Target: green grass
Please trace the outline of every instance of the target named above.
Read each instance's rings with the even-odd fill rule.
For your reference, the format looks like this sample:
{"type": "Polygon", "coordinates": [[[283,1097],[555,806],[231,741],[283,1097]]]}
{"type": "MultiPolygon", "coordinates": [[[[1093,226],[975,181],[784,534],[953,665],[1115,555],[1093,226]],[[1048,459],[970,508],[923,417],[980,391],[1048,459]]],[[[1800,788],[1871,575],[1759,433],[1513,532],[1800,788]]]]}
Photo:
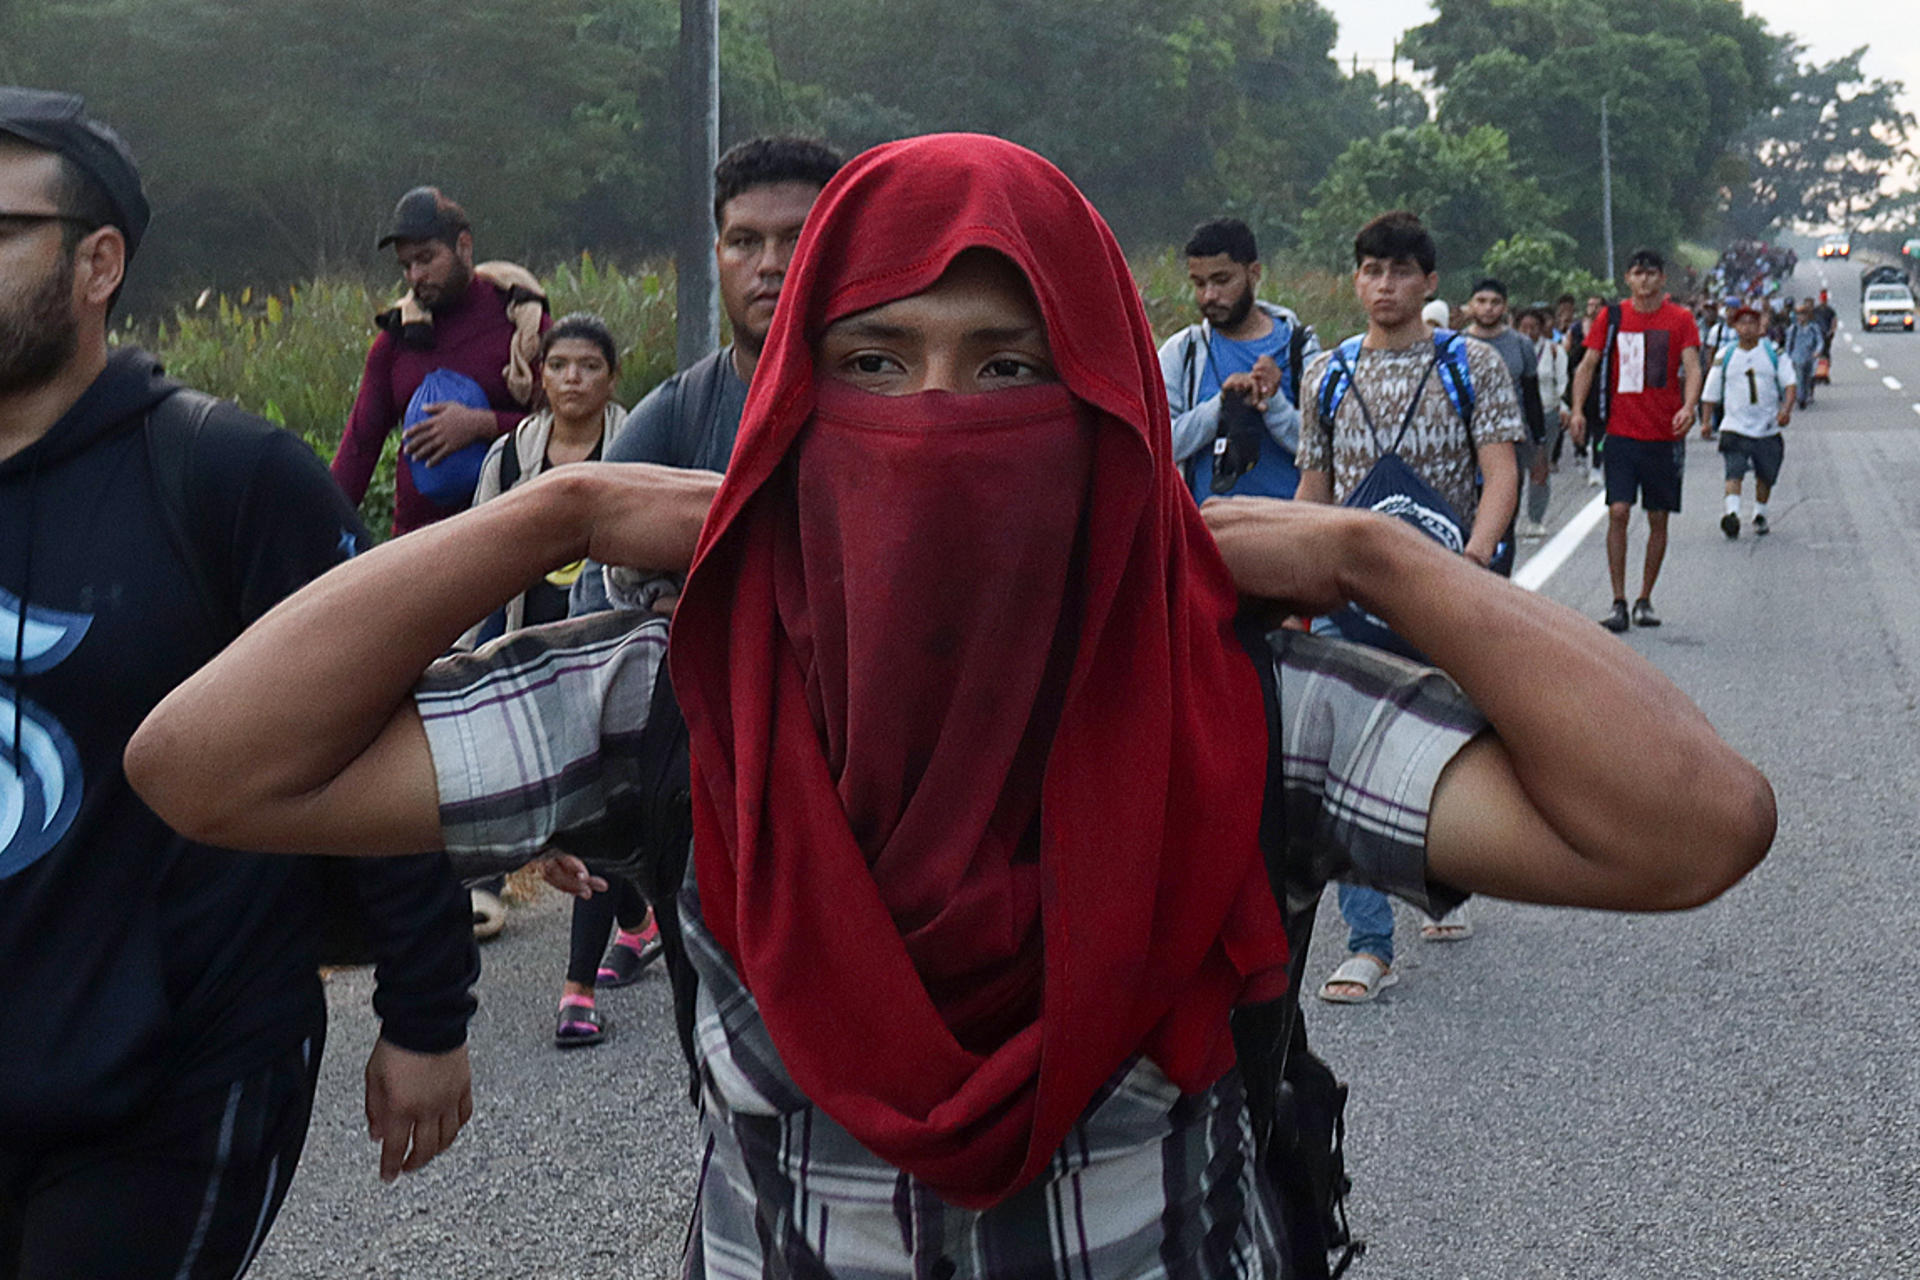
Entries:
{"type": "MultiPolygon", "coordinates": [[[[328,277],[277,293],[203,294],[153,325],[123,327],[115,337],[148,345],[175,379],[226,398],[300,435],[324,460],[332,458],[349,415],[373,331],[373,313],[390,304],[396,290],[392,282],[328,277]]],[[[655,259],[624,268],[582,255],[543,273],[555,317],[579,309],[599,314],[624,346],[616,399],[629,407],[673,371],[675,286],[672,263],[655,259]]],[[[1348,277],[1284,260],[1270,264],[1261,294],[1297,309],[1328,344],[1365,326],[1348,277]]],[[[1195,318],[1183,258],[1172,249],[1134,261],[1135,273],[1155,335],[1161,339],[1195,318]]],[[[390,528],[398,433],[390,436],[361,510],[376,537],[390,528]]]]}

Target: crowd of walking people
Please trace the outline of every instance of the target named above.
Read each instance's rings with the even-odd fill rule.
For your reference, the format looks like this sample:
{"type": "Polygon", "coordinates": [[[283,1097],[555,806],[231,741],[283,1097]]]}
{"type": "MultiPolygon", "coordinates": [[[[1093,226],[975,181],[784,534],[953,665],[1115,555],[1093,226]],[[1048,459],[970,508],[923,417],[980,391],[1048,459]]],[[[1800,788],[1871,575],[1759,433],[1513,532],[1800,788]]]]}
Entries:
{"type": "MultiPolygon", "coordinates": [[[[1616,630],[1660,624],[1650,598],[1679,484],[1675,450],[1702,402],[1701,337],[1651,249],[1633,255],[1627,301],[1513,308],[1498,278],[1429,323],[1439,253],[1419,216],[1391,210],[1354,230],[1354,285],[1367,327],[1336,339],[1257,295],[1263,268],[1253,232],[1231,217],[1202,222],[1184,247],[1198,318],[1158,344],[1113,234],[1065,174],[1016,144],[969,134],[904,139],[846,161],[818,141],[761,137],[728,150],[715,173],[715,256],[732,341],[624,409],[612,399],[623,339],[593,315],[549,316],[538,280],[514,263],[480,261],[466,211],[432,186],[406,192],[382,232],[406,291],[381,319],[331,475],[295,437],[167,379],[150,355],[107,340],[108,320],[152,212],[126,145],[71,95],[0,88],[0,663],[0,940],[9,1050],[0,1056],[0,1277],[234,1276],[246,1271],[287,1194],[311,1113],[326,1012],[314,971],[349,932],[378,965],[366,1115],[389,1180],[446,1153],[476,1106],[465,1044],[479,966],[467,880],[530,864],[578,899],[553,1043],[577,1049],[608,1033],[596,996],[664,961],[702,1132],[686,1274],[912,1277],[1291,1275],[1335,1244],[1297,1136],[1304,942],[1325,884],[1339,881],[1350,955],[1315,992],[1332,1003],[1365,1002],[1394,982],[1392,894],[1419,907],[1428,938],[1465,939],[1471,893],[1611,910],[1680,910],[1720,895],[1765,856],[1775,828],[1771,789],[1654,666],[1571,611],[1507,582],[1521,540],[1542,535],[1562,431],[1605,472],[1616,630]],[[390,434],[403,432],[393,539],[373,548],[353,509],[390,434]],[[1648,508],[1647,576],[1630,611],[1622,587],[1627,514],[1648,508]]],[[[1766,406],[1728,404],[1720,429],[1760,478],[1757,533],[1780,461],[1762,440],[1766,406]]],[[[1750,380],[1752,311],[1705,394],[1750,380]]]]}

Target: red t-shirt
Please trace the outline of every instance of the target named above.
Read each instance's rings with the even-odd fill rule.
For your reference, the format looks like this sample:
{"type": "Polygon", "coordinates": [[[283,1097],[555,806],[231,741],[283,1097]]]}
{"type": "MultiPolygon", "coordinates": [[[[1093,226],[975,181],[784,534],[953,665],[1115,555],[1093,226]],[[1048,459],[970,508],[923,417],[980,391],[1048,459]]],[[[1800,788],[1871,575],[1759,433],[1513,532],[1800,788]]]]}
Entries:
{"type": "MultiPolygon", "coordinates": [[[[1684,402],[1682,352],[1701,343],[1692,312],[1664,298],[1661,306],[1650,314],[1638,311],[1629,299],[1621,302],[1621,320],[1615,343],[1611,408],[1606,426],[1606,433],[1634,439],[1669,442],[1676,438],[1671,421],[1684,402]]],[[[1583,344],[1590,350],[1603,351],[1608,330],[1604,311],[1589,324],[1583,344]]]]}

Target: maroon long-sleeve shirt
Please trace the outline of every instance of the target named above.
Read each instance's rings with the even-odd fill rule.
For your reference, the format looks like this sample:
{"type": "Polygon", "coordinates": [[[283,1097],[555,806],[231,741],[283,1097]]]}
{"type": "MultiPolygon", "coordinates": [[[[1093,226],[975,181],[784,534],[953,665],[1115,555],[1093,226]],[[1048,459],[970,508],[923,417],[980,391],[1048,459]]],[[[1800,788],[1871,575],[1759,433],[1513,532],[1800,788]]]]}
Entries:
{"type": "MultiPolygon", "coordinates": [[[[409,401],[428,373],[439,367],[461,373],[480,384],[496,414],[498,434],[512,429],[528,412],[513,397],[504,379],[514,328],[505,311],[506,296],[494,286],[476,276],[458,303],[433,315],[433,346],[416,350],[386,330],[379,333],[370,348],[357,397],[331,468],[334,478],[355,505],[363,499],[387,435],[399,426],[409,401]]],[[[424,526],[463,509],[439,505],[419,493],[404,462],[397,469],[395,510],[392,531],[396,536],[424,526]]],[[[551,318],[542,316],[543,332],[551,318]]]]}

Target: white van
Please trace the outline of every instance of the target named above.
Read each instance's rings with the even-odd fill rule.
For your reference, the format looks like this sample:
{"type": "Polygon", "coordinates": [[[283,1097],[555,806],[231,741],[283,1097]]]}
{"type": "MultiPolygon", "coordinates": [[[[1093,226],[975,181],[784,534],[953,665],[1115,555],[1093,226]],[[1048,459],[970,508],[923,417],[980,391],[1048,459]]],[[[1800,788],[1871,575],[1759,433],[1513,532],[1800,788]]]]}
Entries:
{"type": "Polygon", "coordinates": [[[1861,312],[1861,322],[1863,330],[1896,329],[1912,332],[1915,324],[1915,298],[1908,285],[1891,283],[1878,283],[1868,286],[1863,297],[1861,312]]]}

